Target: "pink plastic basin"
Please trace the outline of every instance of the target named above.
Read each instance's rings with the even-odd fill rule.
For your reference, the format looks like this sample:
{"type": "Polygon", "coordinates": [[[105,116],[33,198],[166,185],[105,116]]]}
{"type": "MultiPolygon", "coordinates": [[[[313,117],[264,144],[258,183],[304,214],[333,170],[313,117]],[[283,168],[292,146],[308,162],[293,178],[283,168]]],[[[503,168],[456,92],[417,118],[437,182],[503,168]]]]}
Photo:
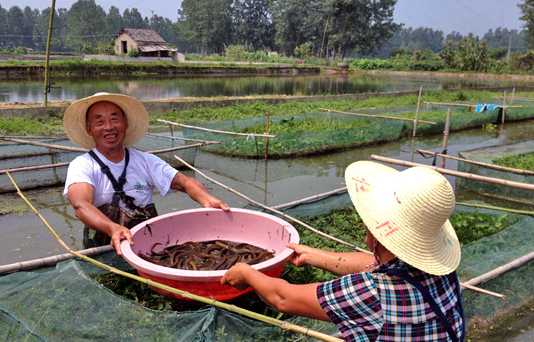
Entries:
{"type": "MultiPolygon", "coordinates": [[[[219,282],[226,270],[208,271],[183,270],[165,267],[151,263],[139,257],[137,253],[149,254],[152,246],[158,242],[167,245],[181,244],[190,241],[205,241],[219,239],[247,243],[276,252],[274,257],[266,261],[251,266],[264,273],[274,277],[280,276],[288,259],[294,251],[286,247],[288,243],[299,243],[299,234],[292,225],[277,217],[257,211],[233,208],[228,212],[216,209],[201,209],[185,210],[162,215],[146,221],[131,229],[134,244],[130,245],[125,239],[121,244],[121,250],[126,261],[142,276],[191,293],[223,301],[232,299],[251,291],[251,289],[238,290],[228,285],[221,285],[219,282]],[[147,227],[148,223],[151,228],[151,234],[147,227]]],[[[185,298],[154,287],[155,292],[181,299],[185,298]]]]}

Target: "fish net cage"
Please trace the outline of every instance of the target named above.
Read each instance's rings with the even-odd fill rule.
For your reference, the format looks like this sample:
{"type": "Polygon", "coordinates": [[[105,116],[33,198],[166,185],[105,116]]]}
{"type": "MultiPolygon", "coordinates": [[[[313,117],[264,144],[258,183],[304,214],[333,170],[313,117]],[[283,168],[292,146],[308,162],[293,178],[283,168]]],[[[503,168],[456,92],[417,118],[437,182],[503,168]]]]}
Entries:
{"type": "MultiPolygon", "coordinates": [[[[33,341],[52,340],[86,341],[93,340],[105,341],[130,340],[185,341],[301,341],[303,337],[260,322],[212,307],[197,309],[189,307],[181,311],[148,309],[139,302],[117,294],[94,279],[107,273],[84,261],[73,260],[60,263],[55,266],[0,276],[0,339],[33,341]]],[[[534,223],[533,217],[505,213],[498,211],[457,206],[455,213],[478,212],[497,217],[506,216],[507,227],[494,234],[489,235],[462,246],[462,262],[459,269],[459,274],[462,280],[470,279],[530,252],[534,242],[534,235],[530,233],[534,223]]],[[[504,300],[483,295],[469,291],[464,291],[464,306],[469,322],[490,324],[533,300],[534,284],[531,280],[534,272],[533,262],[485,283],[482,287],[507,295],[504,300]]],[[[349,195],[341,194],[284,209],[286,213],[307,220],[330,214],[335,210],[352,208],[349,195]]],[[[332,335],[336,334],[336,328],[330,323],[305,318],[289,317],[286,321],[332,335]]],[[[123,260],[111,253],[96,257],[101,261],[126,271],[133,271],[123,260]]]]}
{"type": "MultiPolygon", "coordinates": [[[[207,151],[225,155],[250,158],[263,158],[267,152],[269,158],[287,158],[295,156],[319,154],[356,147],[383,143],[398,140],[402,137],[411,136],[413,128],[414,109],[410,112],[405,108],[389,108],[383,109],[358,110],[358,113],[373,115],[385,115],[409,120],[400,120],[376,117],[372,118],[332,112],[313,112],[291,115],[277,115],[269,118],[269,133],[276,136],[272,138],[256,137],[252,134],[262,134],[267,132],[265,116],[240,119],[190,123],[194,125],[210,129],[245,134],[240,136],[208,132],[190,128],[183,128],[183,137],[221,142],[221,144],[204,147],[207,151]]],[[[483,127],[484,125],[499,123],[500,111],[476,113],[464,108],[455,108],[451,116],[450,127],[451,131],[483,127]]],[[[440,106],[423,106],[419,119],[424,121],[417,124],[417,135],[443,134],[447,110],[440,106]]],[[[534,117],[534,111],[525,111],[509,110],[506,115],[506,121],[522,120],[534,117]]]]}
{"type": "MultiPolygon", "coordinates": [[[[531,190],[515,188],[498,184],[492,184],[469,179],[464,179],[460,178],[456,180],[457,188],[461,191],[469,191],[487,196],[505,200],[509,200],[530,205],[534,205],[531,190]]],[[[460,152],[459,157],[484,163],[493,164],[504,158],[516,157],[530,154],[534,154],[534,141],[527,141],[521,143],[496,146],[468,151],[460,152]]],[[[477,165],[463,161],[458,161],[458,170],[479,175],[511,181],[530,184],[534,184],[534,168],[527,170],[530,174],[524,174],[501,170],[497,170],[481,165],[477,165]]]]}

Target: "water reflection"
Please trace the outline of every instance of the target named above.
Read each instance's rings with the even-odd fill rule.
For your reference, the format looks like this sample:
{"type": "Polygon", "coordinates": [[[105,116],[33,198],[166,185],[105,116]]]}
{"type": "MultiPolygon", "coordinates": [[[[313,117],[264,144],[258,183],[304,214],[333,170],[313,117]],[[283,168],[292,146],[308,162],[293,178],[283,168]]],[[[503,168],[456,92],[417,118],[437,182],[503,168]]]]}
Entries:
{"type": "MultiPolygon", "coordinates": [[[[78,79],[56,80],[49,96],[49,100],[72,100],[82,98],[103,91],[128,94],[144,100],[161,99],[179,97],[241,96],[267,94],[296,95],[320,95],[391,91],[414,90],[423,85],[427,89],[438,89],[456,87],[488,86],[493,84],[486,82],[469,82],[458,80],[443,80],[424,78],[371,76],[367,75],[353,75],[349,76],[307,76],[285,77],[218,77],[172,78],[102,79],[96,80],[78,79]]],[[[43,101],[42,81],[0,81],[0,102],[39,102],[43,101]]]]}

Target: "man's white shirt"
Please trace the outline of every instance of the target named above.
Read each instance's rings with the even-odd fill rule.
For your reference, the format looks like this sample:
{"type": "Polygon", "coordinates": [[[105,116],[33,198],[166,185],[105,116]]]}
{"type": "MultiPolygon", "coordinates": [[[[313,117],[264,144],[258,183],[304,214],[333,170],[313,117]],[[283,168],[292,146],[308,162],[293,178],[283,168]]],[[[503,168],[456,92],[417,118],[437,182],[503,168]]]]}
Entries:
{"type": "MultiPolygon", "coordinates": [[[[162,196],[166,195],[170,188],[173,179],[178,171],[160,158],[152,154],[140,151],[133,148],[128,148],[129,154],[129,162],[124,190],[127,195],[133,197],[137,206],[144,207],[152,202],[152,192],[156,188],[162,196]]],[[[93,186],[94,190],[93,204],[97,207],[104,204],[111,202],[114,191],[112,184],[107,177],[102,171],[98,163],[87,153],[86,153],[75,158],[69,165],[63,194],[66,196],[71,185],[77,183],[87,183],[93,186]]],[[[109,169],[117,181],[124,169],[125,159],[117,163],[110,161],[94,148],[95,153],[109,169]]],[[[119,204],[124,207],[124,203],[119,204]]]]}

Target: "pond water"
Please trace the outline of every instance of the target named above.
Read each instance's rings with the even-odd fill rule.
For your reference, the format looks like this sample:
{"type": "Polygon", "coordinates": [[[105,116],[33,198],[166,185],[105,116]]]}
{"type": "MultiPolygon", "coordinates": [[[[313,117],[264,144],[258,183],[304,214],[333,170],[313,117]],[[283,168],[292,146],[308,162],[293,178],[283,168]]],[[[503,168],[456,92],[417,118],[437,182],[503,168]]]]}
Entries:
{"type": "MultiPolygon", "coordinates": [[[[234,188],[252,198],[269,205],[281,204],[344,186],[344,170],[351,163],[358,160],[368,159],[371,154],[376,154],[420,162],[430,164],[430,160],[426,160],[412,152],[413,148],[436,149],[441,145],[441,135],[401,141],[376,146],[361,148],[319,156],[266,161],[223,157],[203,152],[198,153],[195,160],[195,166],[227,185],[234,188]]],[[[18,261],[56,254],[63,252],[59,246],[51,237],[37,217],[26,210],[23,202],[14,194],[0,195],[0,206],[18,208],[23,213],[0,215],[0,226],[3,234],[0,240],[0,265],[18,261]]],[[[76,248],[81,248],[82,224],[75,217],[71,208],[63,197],[61,186],[28,192],[28,197],[58,231],[68,244],[76,248]]],[[[449,153],[455,155],[460,151],[502,144],[508,144],[533,139],[534,121],[509,124],[502,131],[490,132],[480,129],[452,133],[449,142],[449,153]]],[[[160,213],[195,207],[196,203],[192,202],[186,195],[180,193],[162,198],[155,193],[155,201],[160,213]]],[[[217,186],[200,179],[212,193],[227,201],[231,206],[240,207],[247,205],[243,200],[217,186]]],[[[473,198],[473,194],[463,193],[458,196],[459,201],[473,198]]],[[[454,161],[447,161],[447,168],[456,168],[454,161]]],[[[487,203],[495,203],[487,199],[487,203]]],[[[449,179],[454,184],[454,178],[449,179]]]]}
{"type": "MultiPolygon", "coordinates": [[[[415,90],[422,86],[426,89],[438,89],[466,87],[496,86],[496,83],[429,78],[376,76],[364,75],[336,76],[322,76],[266,77],[205,77],[185,78],[181,77],[163,78],[84,79],[66,79],[54,80],[53,87],[49,96],[49,100],[73,100],[85,97],[101,91],[129,94],[143,100],[162,99],[180,97],[239,96],[272,94],[295,95],[316,95],[415,90]]],[[[30,103],[43,101],[43,82],[30,80],[0,81],[0,102],[9,102],[30,103]]],[[[499,86],[513,85],[500,82],[499,86]]]]}

